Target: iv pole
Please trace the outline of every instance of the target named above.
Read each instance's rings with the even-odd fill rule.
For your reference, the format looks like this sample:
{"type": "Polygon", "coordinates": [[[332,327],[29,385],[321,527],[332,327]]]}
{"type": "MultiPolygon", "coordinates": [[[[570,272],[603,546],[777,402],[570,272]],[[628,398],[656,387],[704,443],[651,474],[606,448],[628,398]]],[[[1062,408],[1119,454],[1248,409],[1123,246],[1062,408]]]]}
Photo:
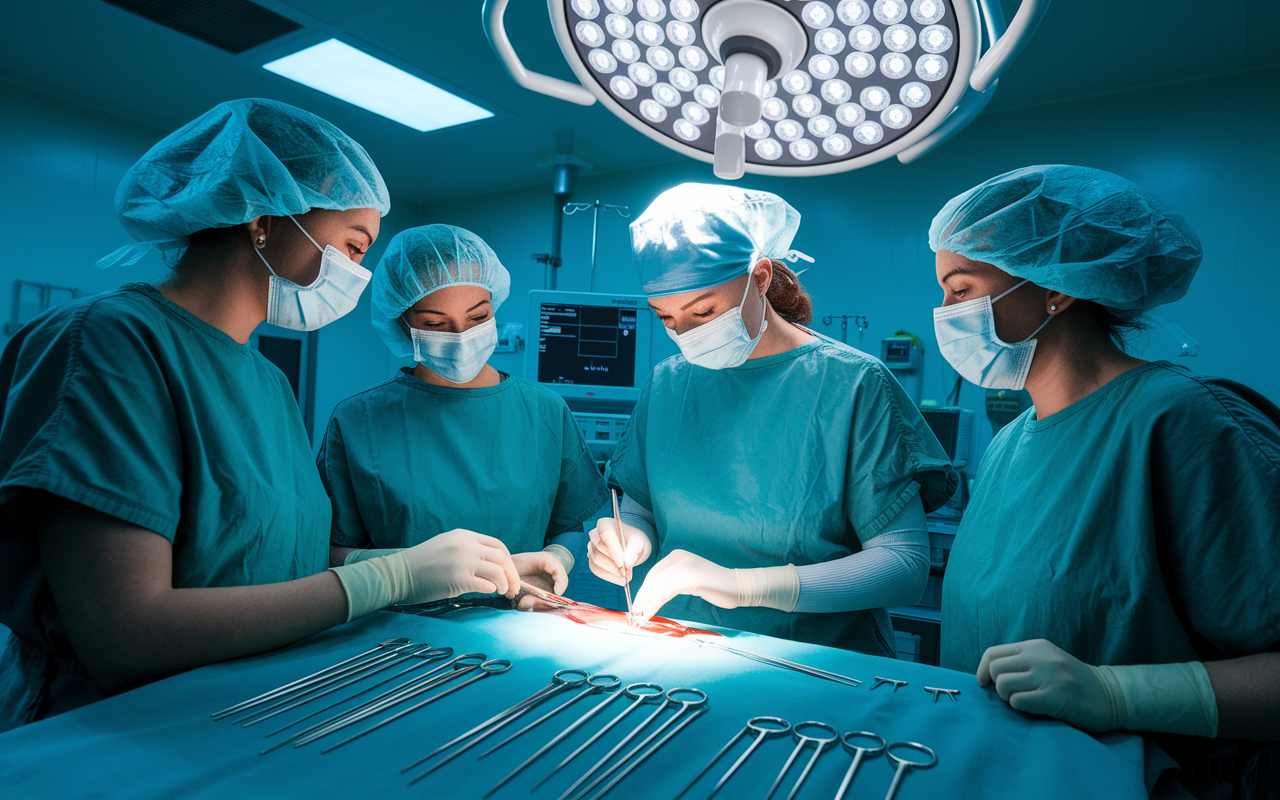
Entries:
{"type": "Polygon", "coordinates": [[[597,260],[598,225],[601,211],[612,212],[623,218],[630,217],[628,206],[603,204],[597,200],[592,203],[577,203],[573,202],[565,203],[563,213],[567,216],[589,209],[594,209],[592,235],[590,291],[595,292],[595,283],[597,260]]]}
{"type": "Polygon", "coordinates": [[[841,342],[848,345],[847,339],[848,323],[851,318],[857,327],[859,339],[858,349],[862,350],[863,338],[863,333],[869,325],[866,315],[853,315],[841,314],[839,315],[828,315],[823,317],[822,321],[824,325],[830,326],[836,318],[841,321],[841,342]]]}

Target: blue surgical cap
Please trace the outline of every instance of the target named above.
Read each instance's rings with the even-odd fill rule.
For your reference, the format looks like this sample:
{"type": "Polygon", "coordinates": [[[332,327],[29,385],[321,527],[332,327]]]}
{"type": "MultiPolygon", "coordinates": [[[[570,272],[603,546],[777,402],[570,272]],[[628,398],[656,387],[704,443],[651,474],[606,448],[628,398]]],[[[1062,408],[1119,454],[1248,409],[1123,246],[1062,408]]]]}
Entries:
{"type": "Polygon", "coordinates": [[[645,295],[654,297],[694,291],[724,284],[744,274],[762,257],[781,259],[787,255],[800,222],[800,214],[779,197],[770,193],[731,186],[687,183],[661,193],[630,227],[633,257],[645,295]]]}
{"type": "Polygon", "coordinates": [[[490,246],[471,231],[450,225],[435,224],[402,231],[392,238],[373,275],[371,309],[373,326],[396,357],[413,357],[413,343],[398,321],[404,312],[424,297],[437,290],[451,286],[466,285],[482,287],[491,292],[491,303],[495,312],[510,293],[510,275],[490,246]]]}
{"type": "Polygon", "coordinates": [[[337,210],[372,208],[386,215],[391,203],[384,180],[364,149],[334,125],[309,112],[274,100],[242,99],[222,103],[161,140],[127,171],[117,190],[114,202],[122,225],[139,244],[123,248],[97,262],[101,266],[135,262],[153,247],[159,248],[167,264],[175,265],[188,245],[190,235],[200,230],[236,226],[260,216],[300,215],[314,208],[337,210]]]}
{"type": "Polygon", "coordinates": [[[989,263],[1014,276],[1073,297],[1089,300],[1128,317],[1183,297],[1202,259],[1201,242],[1186,221],[1146,190],[1117,175],[1090,168],[1059,165],[1043,165],[1019,169],[994,178],[952,199],[933,219],[928,236],[931,249],[951,251],[974,261],[989,263]]]}

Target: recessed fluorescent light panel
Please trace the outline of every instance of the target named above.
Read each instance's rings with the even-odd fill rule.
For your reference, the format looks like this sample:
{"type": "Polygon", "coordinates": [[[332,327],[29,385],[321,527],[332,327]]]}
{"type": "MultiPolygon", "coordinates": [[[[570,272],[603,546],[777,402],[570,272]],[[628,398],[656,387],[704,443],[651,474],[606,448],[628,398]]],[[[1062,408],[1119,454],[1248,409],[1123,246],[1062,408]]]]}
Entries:
{"type": "Polygon", "coordinates": [[[265,69],[423,132],[435,130],[491,117],[491,112],[340,41],[331,39],[264,65],[265,69]]]}

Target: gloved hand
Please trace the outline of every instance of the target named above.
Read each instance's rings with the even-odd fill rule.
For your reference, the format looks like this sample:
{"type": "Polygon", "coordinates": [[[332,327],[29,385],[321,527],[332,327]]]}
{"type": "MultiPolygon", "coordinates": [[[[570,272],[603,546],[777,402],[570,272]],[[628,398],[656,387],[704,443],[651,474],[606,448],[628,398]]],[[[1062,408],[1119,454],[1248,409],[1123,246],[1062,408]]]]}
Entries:
{"type": "MultiPolygon", "coordinates": [[[[519,579],[538,588],[558,595],[563,594],[568,584],[568,576],[561,560],[551,552],[545,551],[512,554],[511,558],[519,574],[519,579]]],[[[527,595],[519,600],[518,610],[530,611],[538,601],[532,596],[527,595]]]]}
{"type": "Polygon", "coordinates": [[[436,536],[418,545],[388,555],[333,568],[344,588],[348,601],[348,621],[391,604],[416,604],[452,597],[469,592],[498,593],[513,598],[519,589],[519,574],[505,545],[498,539],[462,529],[456,529],[436,536]]]}
{"type": "Polygon", "coordinates": [[[997,693],[1016,710],[1056,718],[1084,730],[1097,733],[1124,727],[1126,714],[1123,695],[1113,676],[1075,658],[1047,640],[1036,639],[990,647],[984,653],[977,671],[978,685],[989,686],[994,682],[997,693]]]}
{"type": "Polygon", "coordinates": [[[597,577],[620,586],[628,582],[634,566],[645,563],[651,554],[652,546],[650,538],[641,530],[624,522],[622,532],[627,544],[624,549],[614,518],[601,518],[589,535],[588,553],[590,569],[597,577]]]}
{"type": "Polygon", "coordinates": [[[725,568],[697,555],[678,549],[673,551],[654,566],[634,600],[633,611],[640,619],[649,619],[666,603],[678,595],[693,595],[722,608],[732,609],[742,606],[762,606],[789,611],[794,609],[799,595],[799,576],[793,565],[750,569],[725,568]]]}

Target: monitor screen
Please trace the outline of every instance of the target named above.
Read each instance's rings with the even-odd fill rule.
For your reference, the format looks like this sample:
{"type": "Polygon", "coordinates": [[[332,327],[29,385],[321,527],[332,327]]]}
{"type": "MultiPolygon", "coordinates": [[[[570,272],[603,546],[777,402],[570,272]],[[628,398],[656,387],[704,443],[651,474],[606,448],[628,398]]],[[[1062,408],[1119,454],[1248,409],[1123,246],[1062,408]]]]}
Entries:
{"type": "Polygon", "coordinates": [[[575,404],[609,402],[634,403],[650,369],[653,316],[644,296],[545,290],[534,290],[529,293],[529,337],[525,376],[560,394],[576,409],[575,404]]]}
{"type": "Polygon", "coordinates": [[[633,307],[604,307],[563,302],[541,302],[538,337],[537,383],[574,384],[619,387],[633,387],[635,374],[638,309],[633,307]]]}

